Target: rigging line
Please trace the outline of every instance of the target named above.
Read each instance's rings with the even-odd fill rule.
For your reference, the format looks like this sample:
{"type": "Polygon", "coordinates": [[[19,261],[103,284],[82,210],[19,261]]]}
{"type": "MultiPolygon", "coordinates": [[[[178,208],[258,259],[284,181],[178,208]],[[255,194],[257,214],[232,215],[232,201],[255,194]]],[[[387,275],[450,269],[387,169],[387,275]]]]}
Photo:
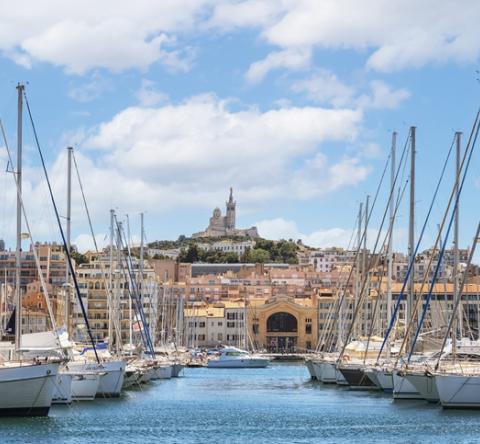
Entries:
{"type": "MultiPolygon", "coordinates": [[[[362,279],[362,283],[361,287],[359,300],[352,317],[352,322],[350,325],[347,337],[347,341],[343,346],[342,350],[340,354],[339,360],[341,360],[346,348],[348,340],[351,338],[353,331],[355,323],[360,312],[367,292],[366,292],[368,280],[368,273],[365,273],[365,277],[362,279]]],[[[393,193],[393,187],[390,192],[389,199],[385,208],[374,246],[371,259],[369,260],[368,269],[369,270],[378,266],[380,255],[376,254],[379,242],[381,238],[381,232],[386,219],[388,214],[389,208],[390,199],[392,199],[393,193]]],[[[389,233],[388,229],[385,237],[381,245],[383,246],[387,241],[389,233]]],[[[407,185],[408,181],[404,184],[407,185]]]]}
{"type": "MultiPolygon", "coordinates": [[[[29,220],[28,220],[22,194],[18,182],[17,172],[13,172],[13,175],[17,192],[22,210],[23,215],[25,222],[26,228],[30,237],[31,242],[33,246],[32,250],[34,257],[42,289],[44,293],[47,307],[52,325],[52,328],[58,340],[59,338],[56,323],[51,304],[47,286],[43,276],[43,272],[40,266],[37,250],[35,246],[30,226],[29,220]]],[[[12,158],[3,123],[0,119],[0,125],[9,161],[12,162],[12,158]]]]}
{"type": "MultiPolygon", "coordinates": [[[[84,206],[86,213],[89,225],[90,231],[93,241],[96,253],[99,254],[99,250],[93,227],[93,225],[89,209],[87,203],[81,178],[79,171],[78,165],[76,159],[75,152],[72,148],[72,155],[77,178],[83,201],[84,206]]],[[[105,266],[103,261],[100,261],[102,272],[102,277],[104,282],[105,288],[108,288],[109,303],[113,305],[113,289],[107,281],[106,276],[106,271],[105,266]]],[[[114,321],[115,328],[117,335],[118,345],[120,345],[120,350],[124,349],[121,339],[121,334],[116,317],[114,321]]],[[[113,273],[113,269],[109,271],[113,273]]],[[[113,338],[109,338],[110,342],[113,338]]]]}
{"type": "Polygon", "coordinates": [[[472,248],[469,255],[466,268],[464,272],[462,281],[459,289],[458,296],[453,308],[453,316],[451,316],[442,344],[440,352],[435,368],[436,370],[439,368],[441,357],[443,353],[445,346],[454,322],[459,304],[463,294],[464,287],[468,278],[472,261],[477,245],[479,241],[480,231],[480,221],[477,225],[476,232],[473,241],[472,248]]]}
{"type": "MultiPolygon", "coordinates": [[[[145,344],[153,358],[155,356],[153,343],[152,343],[150,334],[149,325],[147,324],[145,314],[143,308],[142,301],[138,297],[138,288],[135,277],[133,263],[131,257],[131,252],[128,242],[126,246],[128,254],[124,258],[127,265],[127,271],[128,271],[133,288],[133,292],[131,292],[129,286],[129,294],[136,296],[132,300],[137,308],[138,313],[145,330],[145,336],[146,344],[145,344]]],[[[115,215],[115,217],[117,228],[119,231],[120,237],[120,241],[123,248],[123,237],[125,234],[122,227],[120,227],[117,219],[115,215]]]]}
{"type": "MultiPolygon", "coordinates": [[[[429,305],[432,296],[433,290],[438,274],[444,254],[451,228],[452,228],[459,202],[460,197],[463,189],[468,172],[471,160],[474,150],[480,127],[480,126],[477,126],[474,139],[468,157],[467,162],[463,171],[463,176],[458,191],[456,192],[455,201],[445,236],[445,241],[439,255],[430,286],[429,292],[426,299],[420,320],[417,327],[408,358],[408,363],[409,363],[420,331],[425,317],[426,311],[429,305]]],[[[423,292],[420,292],[420,299],[422,298],[423,292]]],[[[454,188],[453,193],[455,190],[455,186],[454,188]]]]}
{"type": "MultiPolygon", "coordinates": [[[[409,143],[410,135],[408,135],[405,141],[404,147],[400,158],[399,165],[397,169],[393,183],[393,187],[390,191],[389,199],[387,203],[387,208],[392,198],[393,190],[397,182],[400,172],[402,163],[404,162],[404,157],[406,160],[406,154],[409,149],[409,143]]],[[[343,293],[341,297],[337,298],[336,305],[337,308],[335,314],[337,317],[339,308],[342,305],[345,298],[345,293],[343,293]]],[[[355,264],[359,255],[360,250],[360,246],[363,242],[364,236],[366,235],[365,231],[364,231],[359,243],[359,247],[357,248],[355,256],[353,260],[353,264],[355,264]]],[[[354,267],[352,267],[350,271],[346,282],[345,289],[347,289],[350,281],[353,275],[353,271],[354,267]]],[[[380,190],[381,182],[380,182],[375,195],[374,203],[370,210],[370,215],[374,208],[376,199],[380,190]]],[[[391,157],[389,156],[382,175],[382,182],[388,165],[388,161],[391,157]]],[[[333,334],[333,329],[335,324],[333,324],[331,334],[333,334]]],[[[367,223],[368,224],[368,218],[367,223]]]]}
{"type": "Polygon", "coordinates": [[[95,344],[95,342],[88,318],[88,316],[82,299],[70,252],[67,246],[66,240],[60,217],[51,186],[43,154],[40,145],[36,129],[26,93],[24,92],[25,101],[37,148],[48,187],[49,193],[56,217],[67,259],[69,269],[73,280],[76,293],[86,325],[88,334],[92,345],[97,362],[100,363],[100,361],[95,344]]]}
{"type": "MultiPolygon", "coordinates": [[[[335,304],[332,304],[329,309],[327,316],[327,323],[326,327],[322,332],[321,337],[319,334],[319,339],[316,347],[316,351],[319,351],[320,346],[322,345],[325,340],[330,327],[331,317],[333,316],[335,309],[335,304]]],[[[359,218],[359,214],[356,214],[355,221],[353,227],[351,236],[347,247],[347,251],[349,251],[351,247],[352,242],[355,235],[357,222],[359,218]]],[[[339,279],[336,285],[335,292],[339,292],[343,284],[341,279],[339,279]]],[[[342,266],[342,269],[349,262],[345,261],[342,266]]],[[[340,307],[339,310],[340,312],[340,307]]]]}
{"type": "MultiPolygon", "coordinates": [[[[476,136],[473,138],[473,134],[478,134],[478,130],[480,111],[479,110],[472,128],[469,140],[464,153],[460,168],[464,179],[466,176],[466,171],[463,167],[466,159],[468,159],[466,169],[468,168],[476,139],[476,136]],[[472,144],[472,137],[473,139],[473,145],[472,144]]],[[[453,187],[449,199],[448,204],[443,216],[433,248],[434,252],[441,237],[452,201],[455,195],[455,191],[456,187],[453,187]]],[[[428,275],[433,263],[434,254],[430,258],[425,275],[420,288],[420,298],[418,298],[413,309],[413,313],[415,316],[418,312],[419,305],[423,294],[423,289],[425,286],[428,275]]],[[[406,333],[401,345],[400,352],[398,355],[395,365],[397,365],[402,351],[406,345],[407,338],[408,338],[413,327],[412,323],[406,326],[406,333]]],[[[449,239],[445,239],[444,245],[446,245],[449,239]]],[[[459,201],[455,200],[455,209],[458,202],[459,201]]],[[[452,144],[456,141],[454,138],[452,144]]]]}
{"type": "Polygon", "coordinates": [[[406,287],[415,262],[415,258],[417,254],[427,226],[431,214],[434,206],[435,201],[439,191],[441,183],[443,179],[454,144],[453,140],[444,163],[440,177],[438,181],[426,216],[414,251],[410,260],[409,263],[406,275],[405,275],[401,290],[399,295],[387,330],[384,339],[377,356],[377,363],[378,363],[386,343],[395,324],[400,307],[405,295],[405,289],[406,287]]]}
{"type": "MultiPolygon", "coordinates": [[[[368,334],[367,344],[364,356],[364,363],[365,363],[371,340],[371,338],[374,332],[374,322],[380,297],[381,289],[383,281],[385,274],[385,268],[387,264],[387,260],[383,260],[382,271],[378,285],[377,298],[375,304],[374,313],[372,314],[371,327],[369,335],[368,334]]],[[[382,246],[388,245],[390,242],[390,235],[393,229],[394,222],[396,214],[403,199],[404,194],[409,181],[407,180],[401,190],[401,193],[398,195],[394,210],[392,217],[389,222],[389,226],[382,246]]]]}
{"type": "MultiPolygon", "coordinates": [[[[396,181],[398,177],[399,169],[397,169],[393,185],[390,189],[389,196],[385,208],[374,246],[371,259],[369,260],[368,269],[370,270],[372,266],[376,267],[378,265],[379,255],[375,258],[375,254],[381,237],[381,231],[385,222],[388,213],[391,200],[394,198],[394,193],[396,181]]],[[[368,279],[368,273],[366,273],[361,283],[360,295],[358,303],[355,308],[349,328],[346,341],[343,345],[339,360],[341,360],[346,348],[348,341],[352,335],[355,323],[356,320],[361,308],[361,304],[363,304],[364,292],[365,291],[368,279]]],[[[399,165],[400,169],[405,154],[409,138],[408,136],[402,154],[399,165]]],[[[386,237],[383,243],[385,243],[387,238],[386,237]]],[[[405,187],[408,182],[406,180],[405,187]]]]}
{"type": "MultiPolygon", "coordinates": [[[[339,358],[341,360],[346,348],[348,340],[350,339],[354,329],[354,325],[361,310],[364,300],[367,295],[367,285],[369,276],[367,272],[362,282],[359,301],[352,317],[352,322],[350,325],[346,343],[344,345],[339,358]]],[[[381,232],[389,210],[389,202],[388,202],[385,209],[377,236],[374,248],[372,252],[372,257],[369,262],[368,270],[377,268],[380,259],[380,255],[375,253],[377,250],[378,244],[381,238],[381,232]]],[[[393,226],[390,220],[389,224],[389,228],[385,234],[382,243],[382,249],[387,242],[388,242],[390,231],[393,226]]],[[[409,182],[407,179],[402,189],[402,197],[409,182]]],[[[392,198],[394,189],[392,187],[390,197],[392,198]]],[[[397,206],[394,213],[394,218],[398,207],[397,206]]],[[[400,204],[401,199],[399,199],[398,204],[400,204]]]]}

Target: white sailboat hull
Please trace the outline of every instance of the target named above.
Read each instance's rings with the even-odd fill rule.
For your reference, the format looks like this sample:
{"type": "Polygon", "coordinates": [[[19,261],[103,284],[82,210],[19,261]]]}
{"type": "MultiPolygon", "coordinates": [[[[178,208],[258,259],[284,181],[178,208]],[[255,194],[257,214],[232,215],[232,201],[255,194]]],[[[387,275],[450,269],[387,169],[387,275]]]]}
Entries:
{"type": "Polygon", "coordinates": [[[47,416],[52,402],[52,397],[59,365],[53,364],[14,365],[0,366],[0,416],[47,416]]]}
{"type": "Polygon", "coordinates": [[[373,368],[369,368],[371,369],[365,369],[364,373],[372,382],[377,387],[383,390],[383,388],[379,381],[378,377],[377,376],[377,370],[373,368]]]}
{"type": "Polygon", "coordinates": [[[396,399],[423,399],[423,398],[416,388],[402,375],[400,375],[397,371],[393,371],[393,398],[396,399]]]}
{"type": "Polygon", "coordinates": [[[102,397],[116,397],[120,396],[123,385],[126,363],[120,359],[116,361],[108,361],[101,364],[102,371],[106,373],[100,376],[99,386],[97,392],[97,396],[102,397]]]}
{"type": "Polygon", "coordinates": [[[336,381],[337,385],[347,386],[349,385],[348,382],[343,375],[340,370],[339,371],[337,367],[336,369],[336,381]]]}
{"type": "Polygon", "coordinates": [[[320,361],[311,361],[313,370],[315,377],[318,381],[321,381],[322,373],[322,362],[320,361]]]}
{"type": "Polygon", "coordinates": [[[305,362],[305,364],[309,372],[310,376],[311,379],[315,380],[316,378],[315,372],[314,368],[313,363],[310,359],[306,359],[305,362]]]}
{"type": "Polygon", "coordinates": [[[78,372],[72,373],[72,399],[76,401],[89,401],[94,400],[99,386],[100,380],[100,375],[95,372],[82,372],[78,372]]]}
{"type": "Polygon", "coordinates": [[[336,371],[336,367],[335,363],[331,362],[323,362],[321,365],[321,382],[326,383],[331,383],[333,384],[337,382],[336,371]]]}
{"type": "Polygon", "coordinates": [[[480,408],[480,376],[476,375],[475,376],[448,374],[436,374],[435,379],[436,385],[438,392],[441,405],[445,408],[480,408]]]}
{"type": "Polygon", "coordinates": [[[179,376],[181,372],[184,368],[185,367],[183,364],[175,363],[176,364],[172,364],[172,377],[179,377],[179,376]]]}
{"type": "Polygon", "coordinates": [[[392,372],[388,370],[377,370],[377,372],[376,376],[379,384],[381,388],[384,392],[391,393],[393,390],[393,379],[392,372]]]}
{"type": "Polygon", "coordinates": [[[423,373],[407,373],[405,376],[406,378],[415,388],[426,401],[433,403],[437,403],[439,400],[439,396],[434,376],[423,373]]]}
{"type": "Polygon", "coordinates": [[[52,404],[70,404],[72,401],[72,383],[73,375],[60,371],[57,375],[55,382],[55,385],[52,398],[52,404]]]}
{"type": "Polygon", "coordinates": [[[170,379],[172,376],[172,366],[168,365],[163,365],[155,368],[155,379],[170,379]]]}

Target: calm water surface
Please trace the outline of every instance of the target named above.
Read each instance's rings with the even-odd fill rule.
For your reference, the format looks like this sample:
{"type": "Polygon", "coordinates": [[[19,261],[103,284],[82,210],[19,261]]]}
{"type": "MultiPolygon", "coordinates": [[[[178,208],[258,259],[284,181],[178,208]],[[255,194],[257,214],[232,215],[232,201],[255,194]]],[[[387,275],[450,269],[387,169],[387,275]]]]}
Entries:
{"type": "Polygon", "coordinates": [[[444,411],[440,408],[416,401],[392,401],[389,396],[372,392],[354,392],[347,389],[310,382],[306,368],[301,365],[279,365],[264,369],[186,369],[183,378],[155,382],[141,390],[130,391],[119,399],[74,404],[70,407],[52,407],[49,418],[17,419],[0,419],[0,443],[86,443],[90,442],[113,443],[235,443],[239,442],[260,443],[274,442],[291,443],[323,442],[330,443],[442,443],[453,442],[480,443],[480,412],[458,411],[444,411]]]}

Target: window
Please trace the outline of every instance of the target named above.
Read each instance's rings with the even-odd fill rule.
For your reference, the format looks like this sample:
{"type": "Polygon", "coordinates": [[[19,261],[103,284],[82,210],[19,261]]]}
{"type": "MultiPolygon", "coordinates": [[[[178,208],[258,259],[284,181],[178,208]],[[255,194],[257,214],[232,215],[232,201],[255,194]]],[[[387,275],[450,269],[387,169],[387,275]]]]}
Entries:
{"type": "Polygon", "coordinates": [[[305,329],[305,333],[307,334],[311,334],[312,332],[312,325],[310,324],[306,324],[305,329]]]}
{"type": "Polygon", "coordinates": [[[222,333],[218,333],[217,335],[217,339],[218,341],[222,341],[223,339],[223,335],[222,333]]]}
{"type": "Polygon", "coordinates": [[[217,325],[219,326],[223,326],[223,322],[218,322],[217,325]]]}
{"type": "Polygon", "coordinates": [[[205,328],[205,322],[199,322],[199,328],[205,328]]]}
{"type": "Polygon", "coordinates": [[[198,336],[198,340],[200,341],[204,341],[205,339],[205,335],[203,334],[199,334],[198,336]]]}
{"type": "Polygon", "coordinates": [[[253,324],[252,328],[253,332],[253,334],[258,334],[259,332],[259,324],[255,324],[257,323],[253,324]]]}
{"type": "Polygon", "coordinates": [[[227,328],[235,328],[235,322],[227,322],[227,328]]]}

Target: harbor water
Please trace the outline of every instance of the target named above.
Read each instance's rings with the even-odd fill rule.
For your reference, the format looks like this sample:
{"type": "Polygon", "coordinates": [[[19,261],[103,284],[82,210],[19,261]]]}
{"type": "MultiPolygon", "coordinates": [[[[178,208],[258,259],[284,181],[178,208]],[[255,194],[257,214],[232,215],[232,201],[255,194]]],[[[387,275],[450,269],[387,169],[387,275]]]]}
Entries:
{"type": "Polygon", "coordinates": [[[118,399],[101,399],[94,402],[74,403],[71,407],[53,406],[47,418],[0,418],[0,443],[86,443],[90,442],[111,443],[253,443],[305,443],[314,442],[337,443],[441,443],[454,442],[475,443],[480,441],[480,412],[460,410],[451,412],[419,401],[393,401],[390,396],[376,392],[364,392],[310,382],[305,366],[298,364],[275,364],[265,369],[217,369],[197,368],[185,369],[184,377],[168,380],[156,381],[139,389],[127,391],[118,399]]]}

